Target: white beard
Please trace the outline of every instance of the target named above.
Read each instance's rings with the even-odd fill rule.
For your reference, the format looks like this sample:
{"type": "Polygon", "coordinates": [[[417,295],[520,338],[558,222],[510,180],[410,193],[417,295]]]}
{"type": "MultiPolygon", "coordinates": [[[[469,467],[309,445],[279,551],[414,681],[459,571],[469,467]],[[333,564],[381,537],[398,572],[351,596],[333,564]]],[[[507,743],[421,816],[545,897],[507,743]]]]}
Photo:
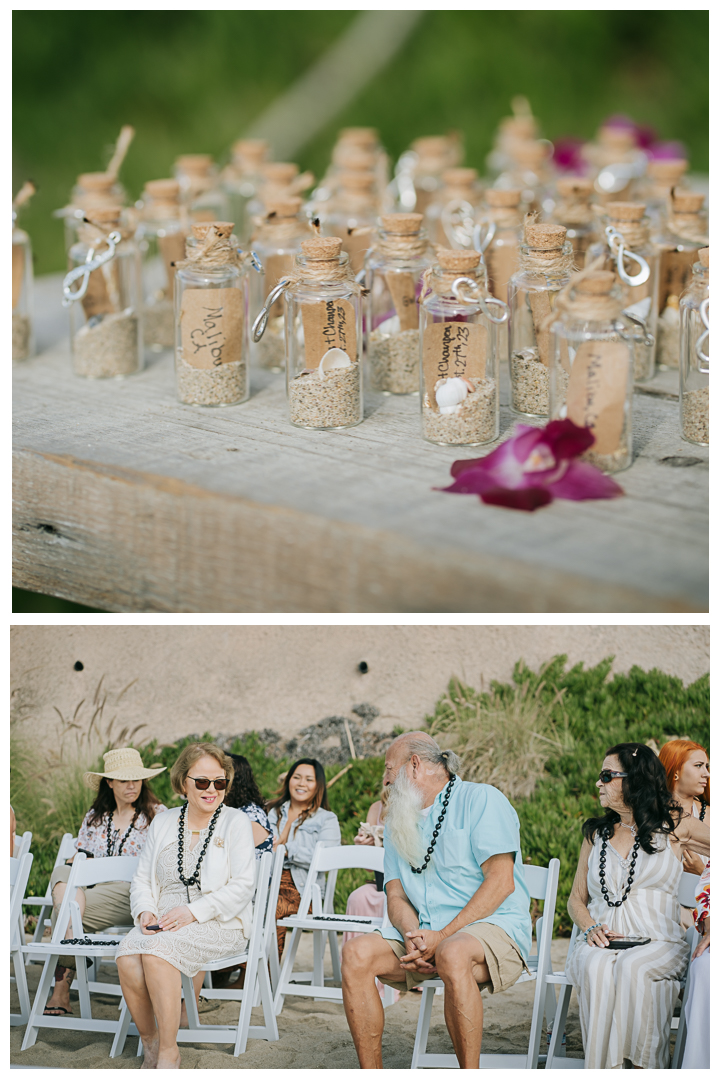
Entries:
{"type": "Polygon", "coordinates": [[[425,846],[420,832],[421,814],[423,799],[422,793],[416,784],[408,776],[407,767],[402,767],[390,789],[385,817],[385,829],[401,859],[417,867],[422,863],[425,851],[425,846]]]}

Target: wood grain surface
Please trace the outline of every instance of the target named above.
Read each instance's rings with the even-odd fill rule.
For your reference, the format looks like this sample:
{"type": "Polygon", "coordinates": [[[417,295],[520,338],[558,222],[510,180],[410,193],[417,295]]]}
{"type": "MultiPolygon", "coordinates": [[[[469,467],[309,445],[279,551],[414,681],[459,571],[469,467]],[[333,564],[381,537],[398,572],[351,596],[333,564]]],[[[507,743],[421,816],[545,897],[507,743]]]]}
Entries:
{"type": "MultiPolygon", "coordinates": [[[[283,377],[253,371],[251,399],[243,405],[224,409],[198,409],[176,402],[171,353],[151,357],[145,372],[124,380],[86,381],[72,376],[58,276],[38,280],[36,293],[38,356],[14,367],[14,584],[116,612],[670,612],[707,610],[707,450],[684,443],[679,434],[676,372],[667,372],[634,399],[635,463],[618,477],[626,497],[608,502],[558,502],[531,515],[483,505],[475,497],[447,495],[432,489],[447,484],[452,460],[486,453],[488,449],[438,448],[420,439],[419,399],[366,394],[366,422],[344,432],[310,432],[293,428],[287,418],[283,377]]],[[[501,404],[501,439],[515,420],[501,404]]]]}

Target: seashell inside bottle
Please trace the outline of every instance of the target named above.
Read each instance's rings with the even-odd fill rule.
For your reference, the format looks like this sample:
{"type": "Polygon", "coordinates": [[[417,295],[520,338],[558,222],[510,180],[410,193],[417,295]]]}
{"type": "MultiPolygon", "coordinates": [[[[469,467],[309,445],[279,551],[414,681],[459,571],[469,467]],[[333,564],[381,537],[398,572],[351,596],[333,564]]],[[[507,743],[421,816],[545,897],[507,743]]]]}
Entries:
{"type": "Polygon", "coordinates": [[[422,431],[425,440],[442,445],[479,445],[494,441],[499,435],[498,368],[498,332],[507,332],[498,325],[507,321],[507,306],[488,295],[480,252],[438,249],[436,265],[424,275],[424,292],[420,309],[421,358],[420,381],[422,431]],[[490,304],[505,312],[499,317],[490,312],[490,304]]]}

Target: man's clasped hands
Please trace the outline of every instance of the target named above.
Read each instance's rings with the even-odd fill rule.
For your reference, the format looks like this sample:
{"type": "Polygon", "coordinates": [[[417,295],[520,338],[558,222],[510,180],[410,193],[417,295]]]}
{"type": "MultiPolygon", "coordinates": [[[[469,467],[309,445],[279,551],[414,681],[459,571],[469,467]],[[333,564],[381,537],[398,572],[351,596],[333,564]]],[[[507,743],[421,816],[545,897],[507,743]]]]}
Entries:
{"type": "Polygon", "coordinates": [[[405,932],[407,954],[400,958],[400,964],[407,970],[425,974],[435,973],[437,969],[433,963],[437,947],[446,938],[442,932],[419,928],[405,932]]]}

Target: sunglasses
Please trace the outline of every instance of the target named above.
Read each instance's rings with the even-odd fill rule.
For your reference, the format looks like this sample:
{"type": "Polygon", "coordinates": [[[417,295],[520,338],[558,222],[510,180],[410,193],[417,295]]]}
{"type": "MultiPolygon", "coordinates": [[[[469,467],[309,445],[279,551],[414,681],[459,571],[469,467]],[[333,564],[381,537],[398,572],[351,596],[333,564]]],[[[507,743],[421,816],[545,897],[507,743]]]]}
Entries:
{"type": "Polygon", "coordinates": [[[623,777],[627,777],[628,773],[608,770],[602,770],[599,775],[599,779],[603,784],[607,784],[614,778],[623,777]]]}
{"type": "Polygon", "coordinates": [[[223,791],[227,788],[228,782],[226,778],[211,780],[204,778],[195,778],[188,776],[188,778],[193,780],[197,789],[203,791],[207,790],[212,783],[216,791],[223,791]]]}

